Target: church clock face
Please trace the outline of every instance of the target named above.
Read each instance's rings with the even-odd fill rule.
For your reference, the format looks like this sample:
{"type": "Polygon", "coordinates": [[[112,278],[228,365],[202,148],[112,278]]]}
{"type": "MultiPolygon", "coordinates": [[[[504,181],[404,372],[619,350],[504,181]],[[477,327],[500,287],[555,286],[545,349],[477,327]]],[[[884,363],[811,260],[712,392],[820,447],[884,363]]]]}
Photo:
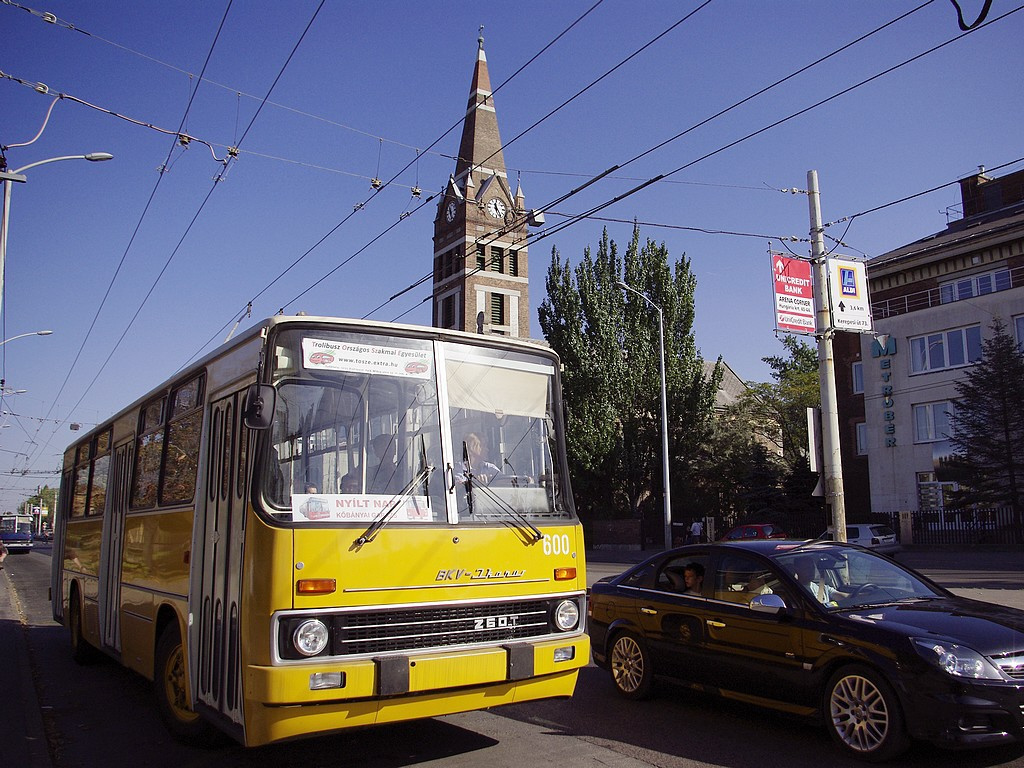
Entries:
{"type": "Polygon", "coordinates": [[[498,198],[491,198],[486,205],[486,211],[489,216],[496,219],[500,219],[504,217],[506,211],[506,207],[503,201],[498,198]]]}
{"type": "Polygon", "coordinates": [[[457,211],[457,207],[455,202],[449,202],[446,208],[445,213],[445,218],[448,223],[452,223],[456,217],[457,211]]]}

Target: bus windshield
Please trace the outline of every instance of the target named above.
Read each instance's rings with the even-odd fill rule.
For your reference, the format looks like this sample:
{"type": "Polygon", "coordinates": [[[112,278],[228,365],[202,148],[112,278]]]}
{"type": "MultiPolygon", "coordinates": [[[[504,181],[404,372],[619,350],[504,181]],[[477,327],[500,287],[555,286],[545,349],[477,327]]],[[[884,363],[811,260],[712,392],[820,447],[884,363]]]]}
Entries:
{"type": "Polygon", "coordinates": [[[560,488],[563,476],[552,430],[554,361],[544,355],[420,339],[376,336],[310,328],[283,330],[274,341],[275,416],[263,455],[261,484],[266,507],[273,518],[298,524],[339,523],[366,524],[386,518],[389,524],[479,522],[500,519],[573,517],[560,488]]]}

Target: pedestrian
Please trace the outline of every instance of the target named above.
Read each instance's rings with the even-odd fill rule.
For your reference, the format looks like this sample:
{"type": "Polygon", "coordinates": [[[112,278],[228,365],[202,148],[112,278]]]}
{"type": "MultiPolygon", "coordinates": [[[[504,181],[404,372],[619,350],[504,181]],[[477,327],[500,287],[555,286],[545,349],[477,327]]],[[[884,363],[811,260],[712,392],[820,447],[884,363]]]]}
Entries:
{"type": "Polygon", "coordinates": [[[688,543],[694,544],[702,542],[703,528],[703,523],[698,519],[694,519],[690,527],[689,532],[688,543]]]}
{"type": "Polygon", "coordinates": [[[3,564],[8,554],[8,551],[4,542],[0,539],[0,570],[4,568],[3,564]]]}

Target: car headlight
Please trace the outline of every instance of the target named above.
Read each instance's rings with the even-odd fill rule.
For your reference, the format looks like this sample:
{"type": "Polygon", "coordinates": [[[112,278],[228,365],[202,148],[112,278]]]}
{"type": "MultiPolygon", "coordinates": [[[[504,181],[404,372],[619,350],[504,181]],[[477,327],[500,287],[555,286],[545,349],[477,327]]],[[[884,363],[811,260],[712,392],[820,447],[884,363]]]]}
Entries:
{"type": "Polygon", "coordinates": [[[291,636],[294,648],[301,654],[308,657],[315,656],[322,652],[327,644],[329,636],[328,629],[320,619],[309,619],[300,623],[291,636]]]}
{"type": "Polygon", "coordinates": [[[562,600],[556,607],[554,613],[554,620],[557,627],[563,631],[568,631],[573,629],[578,625],[580,616],[579,608],[575,601],[571,600],[562,600]]]}
{"type": "Polygon", "coordinates": [[[912,643],[915,649],[923,657],[951,676],[960,678],[998,680],[1004,679],[998,669],[980,653],[966,646],[923,638],[913,638],[912,643]]]}

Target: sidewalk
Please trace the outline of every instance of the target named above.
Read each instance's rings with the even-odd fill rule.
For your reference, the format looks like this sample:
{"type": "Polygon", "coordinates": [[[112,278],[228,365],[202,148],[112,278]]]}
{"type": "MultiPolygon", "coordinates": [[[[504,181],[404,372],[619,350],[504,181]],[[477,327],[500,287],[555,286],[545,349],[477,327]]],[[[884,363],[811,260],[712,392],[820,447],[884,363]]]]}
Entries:
{"type": "Polygon", "coordinates": [[[45,736],[42,717],[32,673],[26,638],[26,630],[22,623],[16,594],[5,570],[0,570],[0,659],[6,660],[2,689],[0,693],[0,722],[4,723],[5,737],[2,752],[2,765],[22,768],[49,768],[51,764],[45,736]]]}

